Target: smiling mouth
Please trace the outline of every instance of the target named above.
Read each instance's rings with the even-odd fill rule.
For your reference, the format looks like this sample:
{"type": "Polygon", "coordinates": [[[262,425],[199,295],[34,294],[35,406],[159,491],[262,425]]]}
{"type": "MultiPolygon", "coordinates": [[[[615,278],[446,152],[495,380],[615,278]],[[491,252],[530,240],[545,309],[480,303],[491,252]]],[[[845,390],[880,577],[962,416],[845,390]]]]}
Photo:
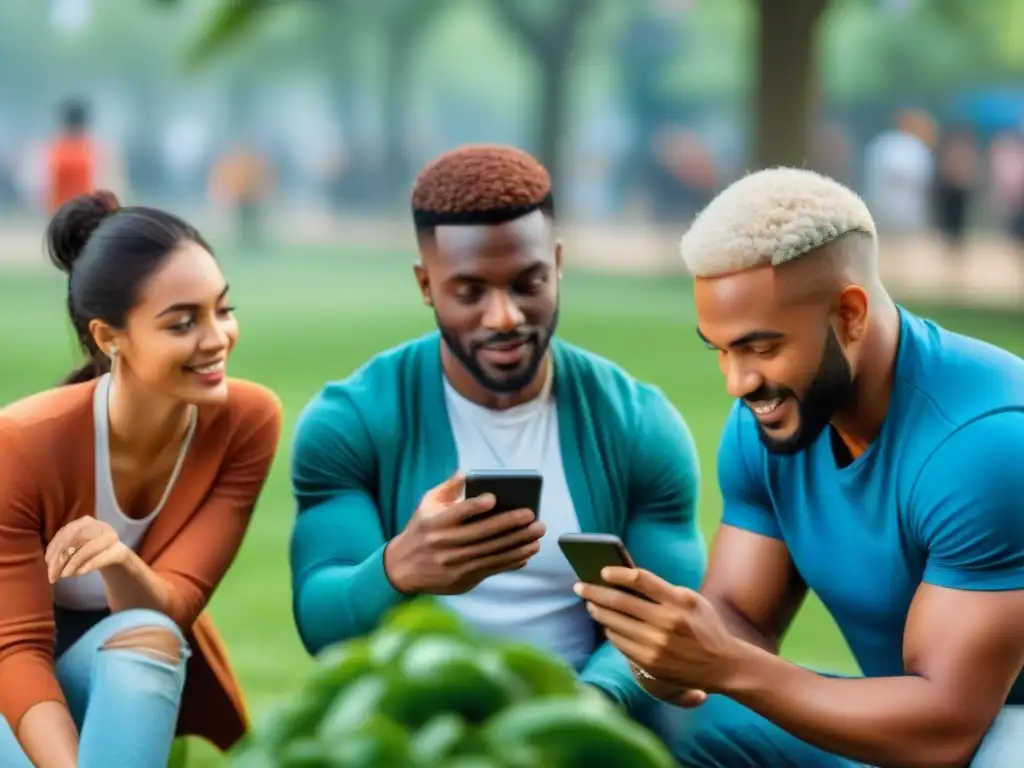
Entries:
{"type": "Polygon", "coordinates": [[[748,401],[747,405],[754,414],[757,419],[762,426],[769,428],[777,426],[781,419],[783,406],[787,402],[787,398],[775,398],[770,400],[754,401],[748,401]]]}
{"type": "Polygon", "coordinates": [[[219,373],[223,371],[225,367],[225,359],[221,359],[212,362],[194,366],[185,366],[185,370],[202,375],[211,375],[219,373]]]}
{"type": "Polygon", "coordinates": [[[488,345],[480,348],[479,352],[484,358],[494,364],[501,365],[513,365],[519,363],[523,358],[526,352],[529,341],[525,339],[512,342],[488,345]]]}

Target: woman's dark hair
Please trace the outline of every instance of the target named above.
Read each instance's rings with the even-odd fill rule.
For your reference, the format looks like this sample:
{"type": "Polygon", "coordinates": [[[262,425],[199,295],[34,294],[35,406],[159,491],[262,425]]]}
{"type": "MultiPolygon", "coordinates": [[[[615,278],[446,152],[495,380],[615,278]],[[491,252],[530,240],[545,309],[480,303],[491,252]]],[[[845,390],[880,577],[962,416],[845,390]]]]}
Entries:
{"type": "Polygon", "coordinates": [[[88,361],[67,376],[62,383],[69,384],[87,381],[109,371],[109,359],[98,348],[89,330],[89,322],[98,318],[115,328],[123,328],[127,312],[137,303],[142,286],[176,248],[186,242],[195,242],[213,253],[196,229],[173,214],[147,207],[121,207],[113,192],[102,190],[74,198],[61,206],[48,225],[46,237],[47,252],[52,262],[68,275],[67,309],[80,345],[88,361]]]}

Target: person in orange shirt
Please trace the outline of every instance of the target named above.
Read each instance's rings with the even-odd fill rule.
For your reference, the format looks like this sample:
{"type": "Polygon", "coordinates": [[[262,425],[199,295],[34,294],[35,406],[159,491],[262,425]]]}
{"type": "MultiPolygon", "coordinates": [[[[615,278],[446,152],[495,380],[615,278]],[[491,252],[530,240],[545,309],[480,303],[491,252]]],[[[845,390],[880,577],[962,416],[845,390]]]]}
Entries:
{"type": "Polygon", "coordinates": [[[70,101],[62,108],[62,132],[50,146],[47,161],[47,178],[49,186],[49,212],[54,214],[65,202],[94,190],[97,171],[97,146],[88,131],[88,108],[83,102],[70,101]]]}
{"type": "Polygon", "coordinates": [[[51,260],[69,275],[67,303],[72,322],[88,360],[60,385],[0,409],[0,719],[0,764],[8,768],[96,768],[100,766],[165,767],[176,735],[199,735],[226,751],[245,734],[249,724],[238,685],[205,607],[239,548],[276,453],[281,424],[281,404],[276,395],[261,386],[226,376],[226,363],[239,335],[226,283],[208,245],[191,225],[168,213],[145,207],[121,207],[110,192],[98,192],[67,201],[52,219],[47,236],[51,260]]]}

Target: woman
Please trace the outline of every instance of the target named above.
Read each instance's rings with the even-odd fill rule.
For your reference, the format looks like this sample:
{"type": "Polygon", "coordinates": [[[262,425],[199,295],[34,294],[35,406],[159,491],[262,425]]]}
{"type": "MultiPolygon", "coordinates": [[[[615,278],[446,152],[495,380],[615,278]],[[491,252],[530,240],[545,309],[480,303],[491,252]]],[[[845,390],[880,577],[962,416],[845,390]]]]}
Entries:
{"type": "Polygon", "coordinates": [[[247,723],[240,692],[204,607],[238,551],[277,448],[282,409],[275,395],[258,385],[225,378],[225,363],[239,335],[225,281],[207,245],[193,227],[166,212],[140,207],[121,208],[109,192],[74,198],[58,211],[48,229],[48,249],[55,264],[69,275],[67,309],[88,362],[60,386],[14,403],[0,411],[0,766],[50,768],[113,766],[164,768],[176,733],[201,735],[225,750],[243,735],[247,723]]]}

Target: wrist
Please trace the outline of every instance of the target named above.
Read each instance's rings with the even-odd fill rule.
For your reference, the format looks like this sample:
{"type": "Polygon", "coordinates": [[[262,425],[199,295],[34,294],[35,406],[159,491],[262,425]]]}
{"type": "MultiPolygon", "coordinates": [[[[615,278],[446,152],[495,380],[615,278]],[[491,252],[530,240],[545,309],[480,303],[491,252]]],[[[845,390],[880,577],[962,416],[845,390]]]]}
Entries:
{"type": "Polygon", "coordinates": [[[385,544],[383,552],[383,567],[385,576],[390,584],[396,591],[405,596],[411,596],[417,592],[414,585],[410,580],[415,577],[406,570],[403,564],[407,561],[402,552],[402,534],[398,534],[385,544]]]}
{"type": "Polygon", "coordinates": [[[721,674],[714,680],[709,693],[713,692],[732,698],[737,698],[758,688],[767,671],[767,665],[778,660],[778,657],[759,647],[738,638],[734,638],[720,665],[721,674]]]}
{"type": "Polygon", "coordinates": [[[135,553],[128,547],[118,542],[117,548],[113,551],[116,555],[105,565],[97,570],[101,577],[131,575],[137,574],[138,570],[138,565],[141,561],[135,553]]]}

